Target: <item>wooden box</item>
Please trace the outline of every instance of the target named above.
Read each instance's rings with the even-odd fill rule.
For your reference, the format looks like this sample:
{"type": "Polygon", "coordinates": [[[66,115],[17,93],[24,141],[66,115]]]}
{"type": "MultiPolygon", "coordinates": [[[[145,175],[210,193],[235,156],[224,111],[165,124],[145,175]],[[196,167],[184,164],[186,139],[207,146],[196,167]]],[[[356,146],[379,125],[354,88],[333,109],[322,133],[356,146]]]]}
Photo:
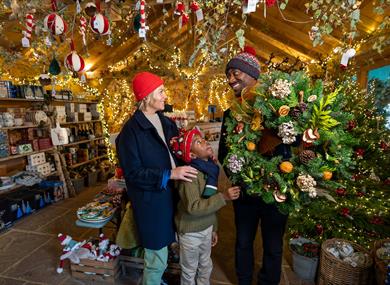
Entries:
{"type": "Polygon", "coordinates": [[[82,259],[79,264],[71,263],[71,272],[73,277],[83,280],[87,280],[93,282],[98,281],[102,282],[106,282],[110,284],[115,284],[115,278],[119,277],[120,271],[119,262],[119,258],[114,259],[107,262],[103,262],[95,260],[82,259]]]}
{"type": "MultiPolygon", "coordinates": [[[[120,255],[119,257],[121,262],[122,273],[126,275],[126,268],[139,269],[143,269],[144,267],[144,260],[143,258],[128,256],[124,255],[120,255]]],[[[166,271],[167,272],[171,274],[180,275],[181,271],[179,263],[175,263],[169,262],[166,271]]]]}

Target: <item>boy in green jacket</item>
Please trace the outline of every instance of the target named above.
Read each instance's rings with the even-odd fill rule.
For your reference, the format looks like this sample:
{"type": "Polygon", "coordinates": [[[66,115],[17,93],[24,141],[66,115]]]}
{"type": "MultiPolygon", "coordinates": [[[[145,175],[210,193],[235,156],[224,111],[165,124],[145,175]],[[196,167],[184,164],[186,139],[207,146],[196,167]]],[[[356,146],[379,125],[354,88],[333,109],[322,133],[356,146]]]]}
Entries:
{"type": "Polygon", "coordinates": [[[199,170],[197,177],[190,182],[180,181],[178,188],[180,199],[175,217],[175,222],[179,238],[180,250],[181,280],[181,285],[209,285],[212,270],[211,247],[216,245],[218,239],[217,234],[217,219],[216,212],[226,204],[226,200],[234,200],[238,198],[240,191],[239,187],[231,187],[222,192],[217,192],[217,185],[220,168],[218,164],[213,160],[214,156],[213,151],[210,145],[202,136],[198,129],[195,128],[185,132],[171,140],[171,148],[177,157],[193,167],[199,170]]]}

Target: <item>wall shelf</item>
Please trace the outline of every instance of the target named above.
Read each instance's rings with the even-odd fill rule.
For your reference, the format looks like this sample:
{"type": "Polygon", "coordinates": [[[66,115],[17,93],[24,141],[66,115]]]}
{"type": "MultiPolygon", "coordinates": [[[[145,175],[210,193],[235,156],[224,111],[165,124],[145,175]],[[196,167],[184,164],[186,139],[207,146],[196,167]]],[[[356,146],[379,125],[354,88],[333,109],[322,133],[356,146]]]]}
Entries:
{"type": "Polygon", "coordinates": [[[22,101],[29,102],[42,102],[44,101],[43,97],[42,99],[34,99],[18,98],[0,98],[0,101],[8,101],[13,102],[11,101],[18,102],[24,102],[22,101]]]}
{"type": "Polygon", "coordinates": [[[98,101],[76,100],[65,100],[57,99],[53,99],[52,102],[65,103],[70,103],[87,104],[96,104],[100,103],[98,101]]]}
{"type": "Polygon", "coordinates": [[[86,143],[90,142],[104,139],[104,137],[99,137],[97,138],[85,140],[83,140],[67,144],[63,145],[60,146],[66,147],[80,144],[85,143],[86,143]]]}
{"type": "Polygon", "coordinates": [[[0,128],[0,130],[11,130],[18,129],[33,128],[37,128],[40,126],[38,125],[27,126],[23,125],[24,126],[18,126],[8,127],[4,127],[0,128]]]}
{"type": "Polygon", "coordinates": [[[107,153],[106,155],[103,155],[90,160],[89,160],[79,163],[71,165],[70,165],[67,167],[74,169],[72,168],[76,168],[83,165],[90,163],[90,162],[98,160],[104,158],[108,157],[107,153]]]}
{"type": "Polygon", "coordinates": [[[46,152],[54,150],[54,148],[48,148],[50,149],[45,149],[37,151],[30,152],[28,153],[15,155],[11,155],[6,157],[0,158],[0,162],[2,162],[15,159],[25,157],[34,154],[42,152],[46,152]]]}
{"type": "Polygon", "coordinates": [[[64,125],[77,124],[84,124],[96,122],[101,122],[101,120],[93,120],[89,121],[84,121],[74,122],[70,122],[60,123],[60,125],[64,125]]]}

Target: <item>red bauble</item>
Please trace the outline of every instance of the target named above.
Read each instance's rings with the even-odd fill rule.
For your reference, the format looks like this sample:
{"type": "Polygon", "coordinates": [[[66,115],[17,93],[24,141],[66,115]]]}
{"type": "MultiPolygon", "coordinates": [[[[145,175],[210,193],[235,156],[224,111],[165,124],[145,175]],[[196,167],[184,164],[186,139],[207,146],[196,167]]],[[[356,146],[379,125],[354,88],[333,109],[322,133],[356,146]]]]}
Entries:
{"type": "Polygon", "coordinates": [[[361,197],[362,197],[366,194],[364,192],[358,191],[356,192],[356,196],[361,197]]]}
{"type": "Polygon", "coordinates": [[[347,208],[345,207],[341,209],[341,215],[346,217],[350,215],[350,210],[347,208]]]}
{"type": "Polygon", "coordinates": [[[384,223],[383,219],[382,218],[378,216],[374,216],[370,221],[371,224],[379,225],[383,225],[384,223]]]}
{"type": "Polygon", "coordinates": [[[318,235],[322,235],[324,231],[324,229],[322,225],[320,224],[316,224],[315,227],[316,232],[318,235]]]}
{"type": "Polygon", "coordinates": [[[336,190],[336,194],[341,197],[345,196],[347,193],[346,189],[342,188],[337,188],[336,190]]]}
{"type": "Polygon", "coordinates": [[[352,121],[354,120],[350,121],[349,121],[347,126],[347,130],[351,131],[352,129],[356,128],[357,124],[356,121],[352,121]]]}
{"type": "Polygon", "coordinates": [[[356,156],[362,158],[364,156],[365,150],[362,148],[358,148],[355,152],[356,156]]]}
{"type": "Polygon", "coordinates": [[[266,0],[266,5],[267,7],[271,7],[275,5],[276,1],[277,0],[266,0]]]}
{"type": "Polygon", "coordinates": [[[381,140],[380,147],[383,151],[386,151],[389,147],[389,146],[386,142],[382,141],[381,140]]]}
{"type": "Polygon", "coordinates": [[[388,178],[384,181],[385,186],[386,185],[390,185],[390,177],[388,178]]]}

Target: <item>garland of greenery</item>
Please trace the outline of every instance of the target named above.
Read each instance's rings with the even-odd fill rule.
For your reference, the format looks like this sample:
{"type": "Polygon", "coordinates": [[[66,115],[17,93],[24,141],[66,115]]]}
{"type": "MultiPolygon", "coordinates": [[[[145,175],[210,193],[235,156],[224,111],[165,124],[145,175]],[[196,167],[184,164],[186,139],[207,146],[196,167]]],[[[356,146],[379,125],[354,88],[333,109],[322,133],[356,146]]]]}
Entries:
{"type": "Polygon", "coordinates": [[[349,113],[342,111],[343,95],[338,88],[330,94],[324,94],[322,80],[313,81],[303,72],[289,74],[278,71],[271,71],[261,76],[259,83],[254,88],[242,91],[242,101],[235,100],[232,104],[230,115],[226,120],[227,134],[226,140],[229,152],[224,162],[233,183],[238,184],[244,183],[246,192],[251,195],[259,196],[267,203],[276,203],[281,213],[287,213],[299,208],[319,196],[325,197],[330,201],[335,202],[333,190],[343,186],[341,181],[350,178],[350,171],[354,164],[352,159],[353,151],[352,147],[357,142],[345,128],[353,116],[349,113]],[[282,143],[287,156],[274,152],[276,147],[280,148],[282,143]]]}

